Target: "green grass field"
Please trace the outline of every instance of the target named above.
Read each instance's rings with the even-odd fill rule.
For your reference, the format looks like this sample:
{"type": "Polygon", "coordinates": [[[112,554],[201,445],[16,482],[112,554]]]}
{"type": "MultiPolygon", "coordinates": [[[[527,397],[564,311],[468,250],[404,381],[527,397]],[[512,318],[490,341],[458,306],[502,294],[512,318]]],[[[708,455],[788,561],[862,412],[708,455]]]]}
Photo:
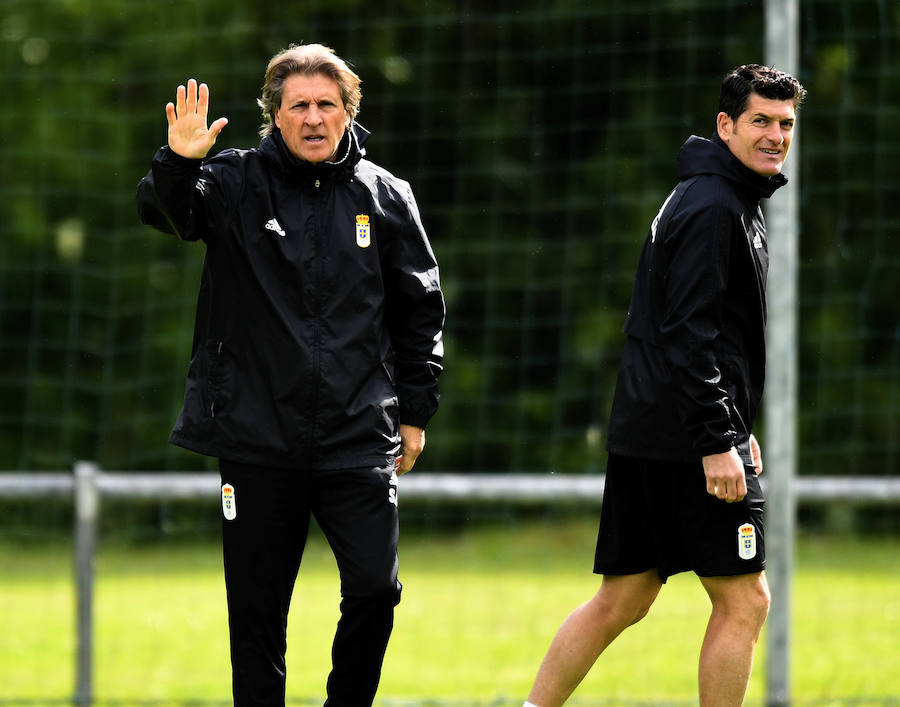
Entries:
{"type": "MultiPolygon", "coordinates": [[[[379,694],[383,702],[447,701],[462,704],[521,704],[550,639],[567,612],[594,592],[599,579],[590,574],[595,528],[593,519],[558,519],[541,521],[500,523],[465,532],[409,532],[401,540],[401,578],[405,586],[379,694]]],[[[229,700],[230,686],[225,600],[217,542],[114,543],[106,538],[96,562],[95,695],[101,701],[156,700],[229,700]]],[[[884,704],[876,698],[900,699],[900,544],[896,538],[869,540],[825,536],[800,540],[793,598],[793,694],[799,704],[884,704]]],[[[34,702],[71,697],[74,671],[74,609],[70,547],[64,544],[30,543],[23,548],[6,541],[0,544],[0,705],[14,698],[29,698],[34,702]]],[[[608,705],[633,701],[688,702],[695,700],[696,662],[709,604],[694,576],[685,574],[671,579],[647,619],[624,633],[601,658],[572,701],[608,705]]],[[[288,661],[288,696],[313,699],[322,697],[338,603],[337,571],[328,548],[315,532],[305,557],[290,619],[288,661]]],[[[764,698],[764,639],[746,703],[761,704],[764,698]]]]}

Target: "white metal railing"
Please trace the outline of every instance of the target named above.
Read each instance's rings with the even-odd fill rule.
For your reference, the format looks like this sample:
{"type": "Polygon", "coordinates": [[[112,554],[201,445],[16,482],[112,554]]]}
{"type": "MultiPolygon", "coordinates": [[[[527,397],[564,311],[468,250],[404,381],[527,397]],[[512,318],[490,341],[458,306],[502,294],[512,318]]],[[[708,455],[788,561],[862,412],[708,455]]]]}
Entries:
{"type": "MultiPolygon", "coordinates": [[[[520,503],[576,500],[601,501],[605,476],[595,475],[514,473],[504,474],[458,473],[413,473],[400,478],[401,491],[404,499],[507,501],[520,503]]],[[[185,473],[181,472],[104,472],[91,463],[82,462],[89,465],[94,484],[102,496],[135,498],[188,499],[219,495],[219,478],[216,472],[185,473]]],[[[795,478],[791,484],[799,501],[834,500],[889,502],[900,500],[900,477],[846,477],[803,476],[795,478]]],[[[71,472],[0,472],[0,497],[74,497],[77,477],[71,472]]],[[[764,492],[769,484],[764,474],[760,479],[764,492]]]]}

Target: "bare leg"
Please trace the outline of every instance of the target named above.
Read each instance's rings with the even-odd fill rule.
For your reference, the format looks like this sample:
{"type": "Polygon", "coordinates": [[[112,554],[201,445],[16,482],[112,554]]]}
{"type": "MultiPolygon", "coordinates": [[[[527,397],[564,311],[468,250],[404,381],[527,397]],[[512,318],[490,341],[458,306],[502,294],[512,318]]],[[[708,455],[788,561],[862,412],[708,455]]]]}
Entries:
{"type": "Polygon", "coordinates": [[[712,610],[700,656],[699,673],[699,691],[701,707],[738,707],[743,704],[751,672],[756,643],[768,612],[770,596],[765,574],[763,572],[729,577],[700,578],[712,602],[712,610]]]}
{"type": "Polygon", "coordinates": [[[531,703],[540,707],[558,707],[564,703],[583,679],[603,651],[624,629],[640,620],[647,614],[662,585],[655,569],[641,574],[619,576],[605,575],[596,595],[573,611],[561,625],[541,665],[528,699],[531,703]]]}

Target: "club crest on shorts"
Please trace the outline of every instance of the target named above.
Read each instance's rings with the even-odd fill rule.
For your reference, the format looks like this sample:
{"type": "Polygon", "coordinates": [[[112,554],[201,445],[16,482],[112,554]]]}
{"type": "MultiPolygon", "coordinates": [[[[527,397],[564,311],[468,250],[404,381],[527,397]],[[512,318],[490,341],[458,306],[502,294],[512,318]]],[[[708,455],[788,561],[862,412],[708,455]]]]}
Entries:
{"type": "Polygon", "coordinates": [[[757,555],[756,538],[756,533],[755,526],[749,523],[744,523],[738,529],[738,555],[741,559],[748,560],[752,559],[757,555]]]}
{"type": "Polygon", "coordinates": [[[371,241],[370,234],[370,216],[363,214],[356,215],[356,239],[357,245],[361,248],[365,248],[369,247],[371,241]]]}
{"type": "Polygon", "coordinates": [[[235,490],[233,486],[227,483],[222,486],[222,505],[223,515],[226,520],[234,520],[236,517],[236,499],[235,490]]]}

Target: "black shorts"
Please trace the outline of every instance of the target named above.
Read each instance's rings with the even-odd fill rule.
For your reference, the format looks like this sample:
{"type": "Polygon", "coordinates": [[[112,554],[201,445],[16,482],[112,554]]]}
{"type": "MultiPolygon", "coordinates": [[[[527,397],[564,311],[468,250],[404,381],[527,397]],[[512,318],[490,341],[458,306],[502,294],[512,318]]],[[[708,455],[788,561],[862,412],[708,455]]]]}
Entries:
{"type": "Polygon", "coordinates": [[[703,577],[727,576],[759,572],[765,568],[765,551],[763,517],[764,500],[755,468],[744,465],[748,494],[741,502],[727,503],[707,493],[705,476],[700,462],[674,462],[638,459],[609,454],[594,567],[596,574],[623,575],[634,574],[656,569],[662,581],[679,572],[692,571],[703,577]]]}

